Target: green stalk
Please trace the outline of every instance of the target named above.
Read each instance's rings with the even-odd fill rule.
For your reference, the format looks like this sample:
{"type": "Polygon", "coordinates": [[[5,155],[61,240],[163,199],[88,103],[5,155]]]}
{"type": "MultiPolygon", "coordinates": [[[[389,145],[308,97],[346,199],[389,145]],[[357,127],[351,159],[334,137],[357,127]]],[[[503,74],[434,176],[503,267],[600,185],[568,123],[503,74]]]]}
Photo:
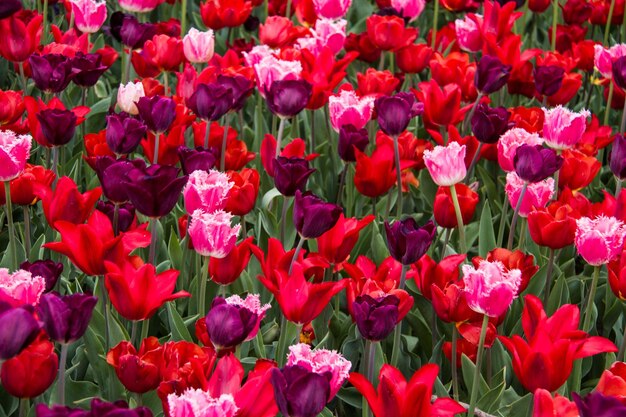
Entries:
{"type": "Polygon", "coordinates": [[[609,37],[611,22],[614,12],[615,4],[615,0],[612,0],[610,6],[604,33],[603,45],[608,45],[609,37]]]}
{"type": "Polygon", "coordinates": [[[511,250],[515,236],[517,220],[519,216],[519,211],[521,207],[522,202],[528,186],[528,182],[525,182],[518,199],[514,213],[512,218],[507,247],[508,250],[511,250]]]}
{"type": "Polygon", "coordinates": [[[47,40],[48,28],[48,0],[44,0],[43,11],[43,28],[41,36],[41,45],[45,45],[47,40]]]}
{"type": "Polygon", "coordinates": [[[220,171],[225,172],[226,147],[227,143],[227,138],[229,126],[230,118],[228,114],[224,117],[224,125],[223,123],[224,132],[222,140],[221,148],[220,161],[220,171]]]}
{"type": "Polygon", "coordinates": [[[475,413],[476,404],[478,391],[479,379],[481,371],[482,359],[485,341],[485,339],[489,321],[489,317],[484,314],[481,330],[479,342],[476,359],[476,365],[471,390],[470,401],[468,411],[468,417],[473,417],[475,413]]]}
{"type": "Polygon", "coordinates": [[[149,228],[151,235],[151,240],[149,250],[149,255],[148,262],[151,264],[156,266],[155,262],[156,260],[156,255],[157,233],[157,228],[158,218],[149,218],[149,228]]]}
{"type": "Polygon", "coordinates": [[[459,238],[461,253],[467,253],[465,234],[464,227],[461,210],[458,198],[458,195],[456,191],[455,185],[450,186],[451,195],[456,216],[458,230],[459,232],[459,238]]]}
{"type": "Polygon", "coordinates": [[[551,48],[553,52],[556,51],[556,31],[557,27],[559,3],[558,0],[554,0],[553,3],[553,12],[552,27],[552,31],[551,48]]]}
{"type": "Polygon", "coordinates": [[[548,263],[546,275],[546,282],[544,292],[544,298],[543,302],[544,306],[547,306],[549,300],[552,282],[552,275],[554,266],[555,254],[555,250],[551,248],[550,249],[548,263]]]}
{"type": "Polygon", "coordinates": [[[187,17],[187,0],[182,0],[181,3],[181,37],[184,37],[186,33],[187,17]]]}
{"type": "Polygon", "coordinates": [[[452,334],[452,341],[451,364],[452,386],[453,397],[455,401],[458,401],[459,395],[459,388],[458,373],[456,357],[457,357],[457,351],[458,331],[456,325],[453,325],[452,334]]]}
{"type": "MultiPolygon", "coordinates": [[[[390,362],[392,366],[396,367],[399,359],[400,354],[401,336],[401,328],[402,322],[396,324],[393,335],[393,347],[392,354],[390,362]]],[[[398,289],[404,289],[407,269],[407,265],[402,265],[401,273],[401,277],[398,289]]]]}
{"type": "Polygon", "coordinates": [[[439,6],[439,0],[435,0],[434,2],[434,6],[433,23],[431,34],[431,47],[434,51],[435,48],[437,31],[438,22],[439,6]]]}
{"type": "Polygon", "coordinates": [[[393,137],[394,147],[394,153],[396,169],[397,189],[398,196],[396,204],[396,217],[399,221],[401,219],[403,206],[402,204],[403,200],[402,189],[402,185],[401,170],[400,161],[399,146],[398,137],[397,135],[393,137]]]}
{"type": "Polygon", "coordinates": [[[613,80],[610,80],[609,89],[607,100],[607,104],[605,109],[604,118],[604,126],[608,125],[609,121],[609,117],[611,106],[611,104],[614,92],[614,84],[613,80]]]}
{"type": "Polygon", "coordinates": [[[199,282],[198,299],[198,314],[202,316],[206,313],[205,309],[206,297],[206,292],[208,277],[208,272],[210,259],[209,255],[204,258],[204,264],[202,268],[201,278],[199,282]]]}
{"type": "MultiPolygon", "coordinates": [[[[365,363],[366,376],[368,380],[375,386],[374,375],[374,370],[376,359],[376,342],[366,340],[365,345],[364,357],[365,363]]],[[[369,405],[365,396],[363,396],[362,401],[362,417],[371,417],[372,413],[369,407],[369,405]]]]}
{"type": "Polygon", "coordinates": [[[15,228],[13,220],[12,209],[12,204],[10,190],[10,181],[5,181],[4,185],[6,205],[6,213],[8,220],[9,245],[11,253],[10,260],[11,262],[10,264],[12,272],[18,268],[17,253],[15,238],[15,228]]]}
{"type": "Polygon", "coordinates": [[[583,322],[582,326],[582,330],[588,332],[590,328],[592,313],[597,286],[598,280],[599,280],[600,266],[595,266],[590,290],[585,310],[583,322]]]}
{"type": "Polygon", "coordinates": [[[69,345],[64,343],[61,346],[61,353],[59,363],[59,369],[57,379],[57,403],[62,406],[65,405],[65,373],[67,360],[68,350],[69,345]]]}

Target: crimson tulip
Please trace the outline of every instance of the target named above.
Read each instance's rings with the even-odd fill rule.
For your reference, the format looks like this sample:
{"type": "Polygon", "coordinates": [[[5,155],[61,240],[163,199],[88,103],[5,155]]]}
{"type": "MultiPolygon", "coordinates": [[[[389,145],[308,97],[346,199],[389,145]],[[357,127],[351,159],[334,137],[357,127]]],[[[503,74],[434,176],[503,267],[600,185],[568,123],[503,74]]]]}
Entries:
{"type": "Polygon", "coordinates": [[[233,248],[225,258],[219,258],[211,257],[209,265],[209,276],[212,280],[221,285],[228,285],[234,282],[241,274],[248,264],[251,254],[251,249],[253,238],[251,237],[245,239],[233,248]]]}
{"type": "Polygon", "coordinates": [[[560,249],[572,245],[574,241],[576,229],[576,219],[581,216],[570,206],[557,201],[552,203],[545,208],[537,209],[531,211],[528,217],[528,224],[530,235],[534,242],[539,245],[548,247],[551,249],[560,249]]]}
{"type": "Polygon", "coordinates": [[[21,63],[27,60],[35,51],[40,42],[42,24],[43,16],[26,10],[23,10],[7,18],[0,20],[0,31],[3,35],[3,42],[0,43],[0,55],[8,61],[21,63]]]}
{"type": "Polygon", "coordinates": [[[43,208],[44,214],[49,225],[55,228],[57,222],[62,221],[78,225],[83,223],[89,218],[95,207],[95,203],[100,197],[102,191],[100,187],[97,187],[84,193],[79,192],[77,186],[71,178],[67,177],[63,177],[58,180],[56,188],[53,190],[48,186],[38,186],[35,190],[35,195],[41,199],[43,208]],[[73,208],[68,211],[68,207],[73,208]]]}
{"type": "Polygon", "coordinates": [[[364,153],[355,149],[356,161],[354,179],[354,183],[358,191],[365,196],[373,198],[386,194],[391,187],[396,183],[393,143],[381,137],[377,138],[376,147],[370,157],[364,153]]]}
{"type": "Polygon", "coordinates": [[[356,218],[346,218],[342,212],[337,222],[333,227],[321,236],[317,238],[318,252],[329,264],[339,265],[346,261],[349,257],[350,253],[356,244],[359,238],[359,232],[374,220],[374,215],[369,215],[360,220],[356,218]]]}
{"type": "MultiPolygon", "coordinates": [[[[450,187],[439,187],[435,197],[433,211],[436,223],[440,226],[446,228],[457,228],[457,221],[454,207],[451,195],[450,187]]],[[[476,207],[479,201],[479,197],[477,193],[465,184],[461,183],[454,184],[457,194],[463,222],[464,226],[470,223],[475,213],[476,207]]]]}
{"type": "Polygon", "coordinates": [[[241,25],[247,20],[251,13],[253,7],[250,1],[242,0],[228,0],[224,1],[208,0],[200,5],[200,13],[203,23],[208,27],[214,30],[218,30],[225,27],[236,27],[241,25]]]}
{"type": "MultiPolygon", "coordinates": [[[[10,194],[12,203],[25,206],[34,205],[39,199],[35,192],[42,187],[50,187],[55,177],[54,171],[46,169],[42,166],[26,164],[25,170],[16,178],[10,182],[10,194]]],[[[6,204],[6,198],[3,188],[0,192],[0,204],[6,204]]]]}
{"type": "Polygon", "coordinates": [[[376,47],[384,51],[396,51],[413,43],[417,36],[417,29],[406,27],[404,20],[397,16],[383,16],[375,14],[367,18],[366,22],[367,32],[368,36],[376,47]]]}
{"type": "Polygon", "coordinates": [[[229,191],[226,201],[225,210],[235,215],[242,216],[247,214],[253,210],[256,203],[259,189],[260,179],[259,173],[255,169],[247,168],[243,168],[240,172],[232,171],[227,172],[230,179],[234,184],[229,191]]]}
{"type": "Polygon", "coordinates": [[[161,381],[160,376],[160,371],[164,364],[164,349],[156,337],[148,337],[142,341],[139,351],[129,341],[122,341],[108,352],[106,358],[107,363],[113,367],[119,380],[126,389],[132,392],[139,393],[145,393],[156,389],[161,381]]]}

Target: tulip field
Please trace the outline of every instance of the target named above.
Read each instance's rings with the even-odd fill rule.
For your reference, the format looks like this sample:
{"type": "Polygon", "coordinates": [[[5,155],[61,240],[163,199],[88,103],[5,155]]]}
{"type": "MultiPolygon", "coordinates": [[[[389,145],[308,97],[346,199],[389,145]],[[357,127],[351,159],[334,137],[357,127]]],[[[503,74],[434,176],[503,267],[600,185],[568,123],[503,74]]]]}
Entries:
{"type": "Polygon", "coordinates": [[[0,417],[626,417],[626,101],[626,1],[619,0],[1,0],[0,5],[0,267],[0,417]]]}

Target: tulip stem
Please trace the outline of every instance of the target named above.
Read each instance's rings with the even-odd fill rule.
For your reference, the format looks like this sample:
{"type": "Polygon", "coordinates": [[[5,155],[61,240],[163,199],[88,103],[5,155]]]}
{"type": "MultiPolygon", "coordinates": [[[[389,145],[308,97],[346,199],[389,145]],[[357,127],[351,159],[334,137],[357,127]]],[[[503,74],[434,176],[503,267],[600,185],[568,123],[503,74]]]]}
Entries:
{"type": "Polygon", "coordinates": [[[622,340],[619,350],[618,355],[616,358],[617,361],[624,361],[624,355],[626,351],[626,328],[625,326],[622,340]]]}
{"type": "Polygon", "coordinates": [[[489,321],[489,316],[485,315],[484,314],[483,319],[476,359],[476,365],[471,390],[470,401],[468,411],[468,417],[473,417],[475,413],[476,403],[478,391],[479,379],[481,371],[482,359],[485,341],[486,334],[489,321]]]}
{"type": "Polygon", "coordinates": [[[622,134],[626,132],[626,100],[625,100],[623,108],[621,121],[620,126],[620,131],[622,134]]]}
{"type": "MultiPolygon", "coordinates": [[[[402,323],[400,322],[395,325],[393,336],[393,344],[391,360],[390,364],[396,368],[399,359],[401,347],[401,328],[402,323]]],[[[398,289],[402,290],[404,289],[407,269],[407,265],[402,265],[400,281],[398,289]]]]}
{"type": "Polygon", "coordinates": [[[23,206],[24,228],[24,240],[25,254],[26,260],[29,260],[29,256],[31,251],[31,232],[30,217],[30,213],[29,206],[23,206]]]}
{"type": "Polygon", "coordinates": [[[608,45],[609,37],[611,22],[614,12],[615,5],[616,1],[612,0],[610,4],[610,6],[605,27],[603,42],[603,45],[608,45]]]}
{"type": "Polygon", "coordinates": [[[149,255],[148,262],[151,264],[156,266],[155,262],[156,258],[157,232],[157,228],[158,218],[150,218],[149,223],[149,227],[151,235],[151,238],[149,250],[149,255]]]}
{"type": "Polygon", "coordinates": [[[225,173],[225,166],[227,138],[229,127],[229,115],[224,116],[224,122],[223,127],[224,131],[222,141],[221,147],[220,162],[220,170],[225,173]]]}
{"type": "Polygon", "coordinates": [[[278,131],[276,139],[276,152],[275,157],[279,157],[281,150],[281,143],[285,125],[285,119],[281,117],[278,129],[278,131]]]}
{"type": "Polygon", "coordinates": [[[136,320],[133,320],[131,326],[131,344],[137,348],[138,350],[137,335],[137,330],[138,324],[136,320]]]}
{"type": "Polygon", "coordinates": [[[588,332],[591,323],[591,319],[592,313],[597,287],[598,279],[599,281],[600,266],[594,266],[594,271],[590,290],[589,291],[582,327],[582,331],[588,332]]]}
{"type": "Polygon", "coordinates": [[[483,95],[482,92],[479,92],[476,99],[473,104],[467,117],[464,119],[462,127],[463,132],[469,133],[471,133],[471,128],[469,128],[470,131],[468,132],[468,125],[469,123],[471,127],[471,119],[472,119],[475,112],[476,108],[480,101],[483,95]]]}
{"type": "Polygon", "coordinates": [[[458,331],[456,325],[453,325],[452,332],[452,341],[451,364],[452,391],[454,400],[458,402],[459,394],[459,383],[458,379],[457,358],[458,331]]]}
{"type": "Polygon", "coordinates": [[[526,181],[521,190],[513,215],[510,228],[507,246],[508,251],[512,249],[515,234],[517,221],[524,196],[526,192],[528,185],[526,181]]]}
{"type": "Polygon", "coordinates": [[[347,174],[348,165],[344,163],[344,165],[342,171],[340,175],[340,180],[338,189],[337,193],[336,202],[337,205],[341,205],[342,199],[343,191],[345,187],[345,183],[347,174]]]}
{"type": "Polygon", "coordinates": [[[275,353],[275,360],[281,368],[285,364],[288,347],[290,346],[295,334],[296,338],[300,334],[302,326],[287,320],[283,314],[281,321],[281,325],[280,334],[277,346],[275,353]]]}
{"type": "Polygon", "coordinates": [[[124,76],[125,83],[128,83],[130,80],[130,74],[132,59],[132,49],[129,48],[125,65],[124,76]]]}
{"type": "Polygon", "coordinates": [[[23,62],[19,62],[18,65],[21,82],[23,91],[23,94],[26,94],[27,84],[27,83],[24,71],[24,64],[23,62]]]}
{"type": "Polygon", "coordinates": [[[155,141],[153,158],[152,162],[153,164],[157,164],[158,162],[159,153],[160,137],[161,133],[159,132],[155,132],[155,141]]]}
{"type": "Polygon", "coordinates": [[[544,298],[543,303],[546,307],[549,300],[551,290],[552,282],[552,275],[554,266],[555,254],[555,250],[550,247],[546,276],[546,282],[544,292],[544,298]]]}
{"type": "Polygon", "coordinates": [[[481,153],[484,143],[480,142],[473,157],[467,172],[467,175],[465,179],[465,183],[469,185],[469,183],[473,177],[474,170],[481,153]]]}
{"type": "Polygon", "coordinates": [[[43,29],[41,35],[40,41],[42,46],[46,44],[47,43],[48,25],[48,0],[44,0],[43,9],[43,21],[42,19],[43,29]]]}
{"type": "Polygon", "coordinates": [[[436,40],[438,22],[439,6],[439,0],[435,0],[434,2],[433,23],[431,34],[431,49],[435,50],[436,40]]]}
{"type": "Polygon", "coordinates": [[[393,138],[394,146],[395,166],[396,170],[397,188],[398,198],[396,204],[396,217],[399,221],[401,219],[403,206],[402,183],[401,170],[399,148],[399,144],[398,137],[396,134],[393,138]]]}
{"type": "Polygon", "coordinates": [[[292,275],[293,267],[297,260],[300,252],[306,239],[302,237],[301,237],[295,250],[288,270],[288,275],[292,275]]]}
{"type": "Polygon", "coordinates": [[[209,143],[211,128],[211,124],[212,124],[210,120],[207,120],[206,123],[206,134],[204,142],[204,148],[207,149],[209,148],[209,143]]]}
{"type": "Polygon", "coordinates": [[[202,272],[200,278],[199,284],[198,299],[198,313],[201,317],[205,314],[206,292],[208,277],[208,272],[210,259],[209,255],[204,258],[204,264],[202,267],[202,272]]]}
{"type": "Polygon", "coordinates": [[[20,398],[19,403],[19,417],[27,417],[30,407],[29,399],[27,398],[20,398]]]}
{"type": "MultiPolygon", "coordinates": [[[[366,340],[365,345],[364,357],[365,363],[365,369],[367,380],[374,385],[375,384],[374,377],[374,369],[376,361],[376,343],[370,340],[366,340]]],[[[368,402],[365,396],[363,396],[362,401],[362,417],[371,417],[372,413],[369,407],[368,402]]]]}
{"type": "Polygon", "coordinates": [[[114,207],[113,220],[113,228],[114,236],[117,236],[119,231],[118,229],[119,217],[119,204],[115,203],[114,207]]]}
{"type": "Polygon", "coordinates": [[[59,151],[57,146],[53,146],[51,151],[52,155],[52,170],[55,175],[54,183],[55,187],[59,176],[58,172],[59,151]]]}
{"type": "Polygon", "coordinates": [[[11,251],[10,258],[11,263],[10,264],[12,272],[17,269],[17,252],[15,238],[15,228],[13,220],[11,195],[10,192],[10,181],[5,181],[4,183],[5,197],[6,205],[5,205],[8,222],[9,243],[10,251],[11,251]]]}
{"type": "Polygon", "coordinates": [[[66,405],[65,404],[65,372],[69,345],[64,343],[61,346],[61,353],[59,362],[59,366],[57,388],[57,403],[62,406],[66,405]]]}
{"type": "Polygon", "coordinates": [[[110,341],[110,329],[108,309],[108,304],[107,291],[105,285],[105,279],[102,275],[99,279],[100,283],[100,290],[101,292],[100,301],[102,304],[102,314],[104,319],[105,325],[105,348],[108,353],[111,344],[110,341]]]}
{"type": "Polygon", "coordinates": [[[467,253],[465,234],[463,220],[460,206],[456,189],[454,184],[450,188],[451,195],[456,216],[458,230],[459,232],[459,241],[460,245],[461,253],[467,253]]]}
{"type": "Polygon", "coordinates": [[[558,18],[559,1],[557,0],[553,0],[553,5],[552,34],[551,41],[551,48],[553,52],[556,50],[556,33],[558,18]]]}
{"type": "Polygon", "coordinates": [[[609,121],[609,117],[611,106],[612,101],[614,93],[614,87],[615,85],[613,80],[610,80],[608,96],[607,97],[607,104],[605,109],[604,120],[604,126],[608,125],[609,121]]]}
{"type": "Polygon", "coordinates": [[[140,336],[140,339],[138,343],[138,349],[145,338],[148,336],[150,319],[148,318],[147,318],[142,321],[140,336]]]}
{"type": "Polygon", "coordinates": [[[186,32],[187,14],[187,0],[182,0],[181,3],[181,38],[185,36],[186,32]]]}

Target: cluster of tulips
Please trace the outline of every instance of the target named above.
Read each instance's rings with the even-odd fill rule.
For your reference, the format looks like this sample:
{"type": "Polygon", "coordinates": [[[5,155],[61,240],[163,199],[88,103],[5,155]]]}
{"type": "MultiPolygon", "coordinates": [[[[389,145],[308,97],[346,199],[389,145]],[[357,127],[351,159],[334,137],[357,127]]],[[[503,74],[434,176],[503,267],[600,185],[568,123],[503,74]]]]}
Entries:
{"type": "Polygon", "coordinates": [[[626,168],[626,15],[624,0],[58,0],[2,0],[0,10],[0,205],[0,415],[24,417],[453,417],[616,417],[626,415],[626,168]]]}

